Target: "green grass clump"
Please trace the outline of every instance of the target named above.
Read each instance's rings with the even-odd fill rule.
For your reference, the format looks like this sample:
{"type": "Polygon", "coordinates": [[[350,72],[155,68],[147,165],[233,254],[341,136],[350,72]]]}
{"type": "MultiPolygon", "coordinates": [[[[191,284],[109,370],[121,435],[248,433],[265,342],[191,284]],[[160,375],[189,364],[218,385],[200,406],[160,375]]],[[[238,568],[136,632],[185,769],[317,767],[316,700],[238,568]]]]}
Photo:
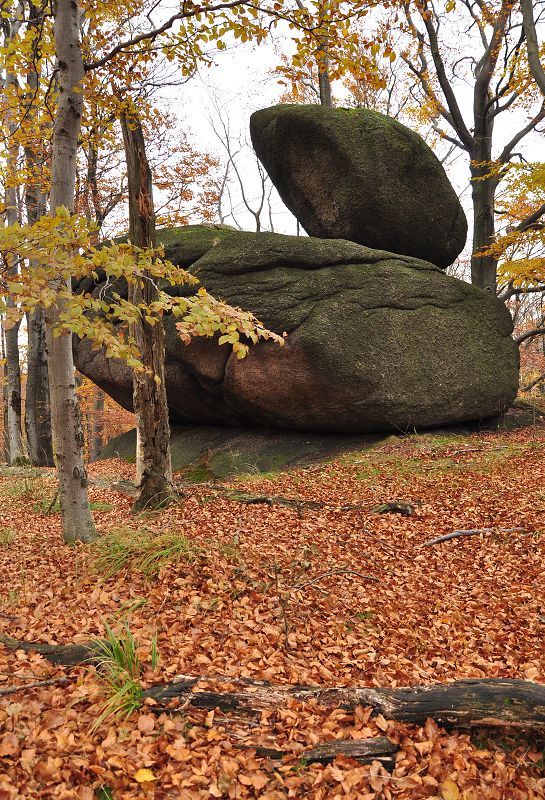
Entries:
{"type": "Polygon", "coordinates": [[[14,542],[16,537],[16,531],[10,528],[0,528],[0,546],[6,546],[14,542]]]}
{"type": "Polygon", "coordinates": [[[196,559],[198,552],[185,536],[175,532],[166,532],[158,533],[145,529],[134,530],[123,526],[102,535],[93,545],[95,555],[93,564],[95,571],[107,579],[126,568],[140,572],[149,577],[156,576],[164,566],[182,560],[191,562],[196,559]]]}
{"type": "Polygon", "coordinates": [[[125,623],[117,635],[108,623],[104,621],[105,639],[93,642],[93,649],[96,653],[93,658],[101,690],[105,698],[100,714],[91,727],[91,732],[95,732],[105,721],[113,719],[125,719],[141,707],[143,695],[141,676],[143,668],[137,652],[138,645],[127,623],[125,623]]]}
{"type": "MultiPolygon", "coordinates": [[[[42,499],[33,505],[33,510],[35,513],[46,514],[57,514],[61,512],[60,502],[57,496],[53,500],[47,499],[42,499]]],[[[92,501],[90,504],[91,511],[111,511],[113,508],[113,504],[92,501]]]]}

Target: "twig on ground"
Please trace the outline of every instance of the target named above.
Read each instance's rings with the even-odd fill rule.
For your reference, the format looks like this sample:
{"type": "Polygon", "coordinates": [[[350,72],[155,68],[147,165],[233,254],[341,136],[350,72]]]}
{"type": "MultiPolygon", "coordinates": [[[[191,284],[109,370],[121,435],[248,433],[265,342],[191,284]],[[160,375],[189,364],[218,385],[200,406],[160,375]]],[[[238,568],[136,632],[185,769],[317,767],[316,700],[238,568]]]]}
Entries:
{"type": "Polygon", "coordinates": [[[54,685],[65,685],[71,683],[71,679],[63,677],[56,678],[24,684],[17,686],[8,687],[0,689],[0,696],[12,695],[22,691],[45,686],[54,685]]]}
{"type": "Polygon", "coordinates": [[[455,538],[466,537],[487,533],[493,533],[500,532],[505,533],[524,532],[525,529],[521,527],[508,528],[496,527],[490,527],[488,528],[462,530],[456,530],[450,533],[425,542],[420,545],[420,547],[426,547],[451,540],[455,538]]]}
{"type": "Polygon", "coordinates": [[[275,584],[275,588],[279,605],[280,606],[283,623],[284,642],[286,650],[290,650],[291,646],[289,642],[289,626],[287,614],[287,610],[288,602],[280,587],[279,580],[280,569],[276,563],[273,568],[275,584]]]}
{"type": "Polygon", "coordinates": [[[509,449],[509,446],[505,445],[504,446],[490,447],[473,447],[456,450],[449,453],[447,457],[466,453],[477,452],[490,452],[509,449]]]}
{"type": "Polygon", "coordinates": [[[324,573],[304,583],[290,586],[289,588],[293,590],[300,590],[320,581],[325,578],[330,576],[346,574],[349,575],[354,575],[366,580],[377,582],[381,582],[379,578],[349,569],[335,569],[324,573]]]}

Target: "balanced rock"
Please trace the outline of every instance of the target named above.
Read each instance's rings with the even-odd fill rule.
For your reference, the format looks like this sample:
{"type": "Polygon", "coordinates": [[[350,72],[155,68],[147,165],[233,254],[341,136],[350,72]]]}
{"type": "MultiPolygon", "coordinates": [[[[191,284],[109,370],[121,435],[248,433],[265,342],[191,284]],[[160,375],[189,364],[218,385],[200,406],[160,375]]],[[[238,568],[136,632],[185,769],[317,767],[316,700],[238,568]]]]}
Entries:
{"type": "MultiPolygon", "coordinates": [[[[248,357],[238,361],[229,347],[210,339],[196,339],[186,347],[178,337],[174,318],[166,318],[166,381],[171,421],[253,426],[257,424],[303,430],[338,432],[402,431],[491,417],[505,410],[516,396],[518,381],[518,350],[511,336],[511,315],[499,300],[470,285],[448,276],[429,262],[372,249],[346,241],[241,232],[219,227],[190,226],[160,233],[169,259],[192,270],[211,294],[255,313],[272,331],[288,333],[284,348],[267,341],[251,347],[248,357]]],[[[75,341],[76,366],[126,408],[132,408],[131,373],[124,363],[107,359],[86,341],[75,341]]],[[[87,280],[78,286],[80,291],[100,291],[87,280]]]]}
{"type": "Polygon", "coordinates": [[[250,124],[253,146],[284,202],[311,236],[349,240],[372,247],[422,258],[441,267],[450,265],[465,246],[467,223],[463,210],[440,162],[420,136],[397,121],[372,110],[280,105],[253,113],[250,124]]]}

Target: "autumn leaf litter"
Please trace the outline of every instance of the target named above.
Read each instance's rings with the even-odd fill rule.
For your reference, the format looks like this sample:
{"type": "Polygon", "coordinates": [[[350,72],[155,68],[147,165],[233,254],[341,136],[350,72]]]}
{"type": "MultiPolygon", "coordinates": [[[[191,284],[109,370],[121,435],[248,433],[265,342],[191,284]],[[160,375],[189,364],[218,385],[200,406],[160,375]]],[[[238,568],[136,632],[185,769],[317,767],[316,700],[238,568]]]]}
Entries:
{"type": "MultiPolygon", "coordinates": [[[[250,677],[285,684],[404,686],[473,677],[515,677],[545,682],[545,578],[543,570],[545,531],[545,429],[537,428],[442,439],[433,436],[390,438],[371,450],[283,475],[246,477],[215,485],[184,485],[184,502],[142,520],[130,517],[130,498],[95,485],[90,490],[98,525],[103,532],[123,525],[186,535],[194,555],[165,566],[155,578],[127,568],[105,580],[93,570],[94,549],[61,545],[58,514],[45,514],[35,495],[52,499],[55,492],[52,472],[44,471],[26,483],[16,474],[0,476],[0,562],[4,581],[0,593],[0,630],[11,637],[53,643],[83,642],[103,635],[103,621],[128,623],[140,646],[145,685],[172,680],[177,675],[203,675],[214,688],[214,676],[250,677]],[[321,501],[319,509],[244,504],[224,496],[227,487],[251,493],[321,501]],[[524,533],[491,533],[424,548],[420,544],[454,529],[523,527],[524,533]],[[372,509],[393,499],[412,503],[415,515],[377,514],[372,509]],[[150,653],[156,635],[160,664],[152,671],[150,653]],[[376,577],[376,583],[342,569],[376,577]]],[[[97,677],[90,666],[61,670],[36,654],[0,649],[0,688],[66,676],[71,684],[40,687],[0,698],[0,800],[22,797],[57,798],[264,798],[439,798],[468,800],[545,798],[543,741],[502,732],[445,730],[430,720],[422,727],[390,722],[360,707],[354,712],[295,703],[257,716],[187,707],[170,716],[146,705],[127,720],[112,721],[89,733],[102,705],[97,677]],[[377,762],[364,766],[342,756],[328,766],[305,763],[304,751],[321,742],[386,735],[401,747],[392,775],[377,762]],[[285,750],[292,754],[279,761],[257,757],[255,746],[285,750]]],[[[132,478],[132,466],[111,460],[91,466],[91,476],[102,479],[132,478]]]]}

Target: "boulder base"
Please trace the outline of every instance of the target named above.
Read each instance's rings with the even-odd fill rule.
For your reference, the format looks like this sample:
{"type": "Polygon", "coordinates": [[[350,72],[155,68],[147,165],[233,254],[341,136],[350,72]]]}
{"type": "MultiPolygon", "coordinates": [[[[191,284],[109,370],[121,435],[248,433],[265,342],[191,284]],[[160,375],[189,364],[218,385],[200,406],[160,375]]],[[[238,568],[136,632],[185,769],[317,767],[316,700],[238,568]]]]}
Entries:
{"type": "MultiPolygon", "coordinates": [[[[186,347],[177,336],[174,319],[166,318],[166,380],[171,421],[225,425],[259,425],[324,432],[353,433],[413,430],[491,417],[505,410],[516,396],[518,381],[518,349],[511,337],[512,325],[509,313],[501,302],[478,289],[445,274],[430,263],[364,247],[348,242],[240,232],[222,228],[192,226],[163,233],[167,258],[190,267],[210,293],[254,312],[272,331],[288,333],[284,348],[267,341],[251,347],[249,355],[239,362],[228,347],[208,339],[197,339],[186,347]]],[[[125,365],[93,350],[87,341],[74,342],[77,367],[129,410],[132,406],[131,374],[125,365]]]]}
{"type": "Polygon", "coordinates": [[[453,262],[465,245],[467,230],[465,214],[440,162],[420,136],[392,118],[370,110],[280,105],[255,112],[251,118],[250,128],[254,148],[284,202],[311,236],[346,239],[369,246],[418,257],[444,268],[453,262]]]}

